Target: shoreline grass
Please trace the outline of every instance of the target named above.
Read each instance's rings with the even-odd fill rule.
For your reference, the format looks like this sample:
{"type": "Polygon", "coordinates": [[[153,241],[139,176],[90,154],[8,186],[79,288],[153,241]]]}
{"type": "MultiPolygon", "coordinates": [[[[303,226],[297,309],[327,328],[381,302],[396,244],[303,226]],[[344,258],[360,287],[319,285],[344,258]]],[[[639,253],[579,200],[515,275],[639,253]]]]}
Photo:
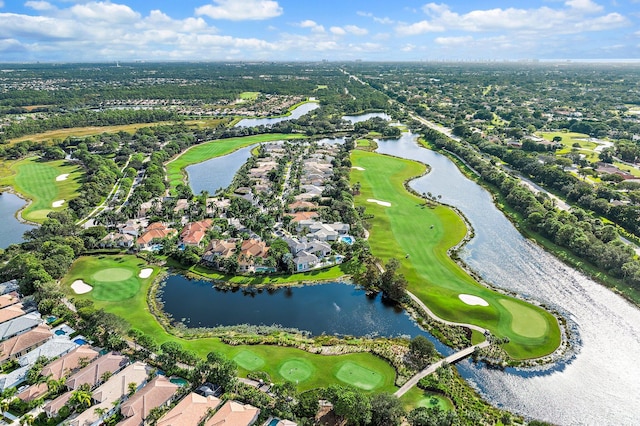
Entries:
{"type": "Polygon", "coordinates": [[[404,186],[404,182],[424,173],[427,168],[423,164],[359,150],[352,152],[352,164],[365,170],[352,169],[351,182],[361,182],[361,193],[355,199],[356,205],[365,207],[373,216],[370,243],[373,254],[385,261],[393,257],[399,260],[402,266],[401,271],[409,281],[408,289],[423,301],[440,317],[452,321],[475,324],[488,329],[496,336],[509,338],[510,342],[503,347],[513,359],[526,359],[542,357],[551,353],[560,345],[560,328],[554,316],[540,308],[494,291],[477,282],[449,257],[448,250],[458,244],[465,237],[467,230],[464,222],[452,208],[441,205],[432,208],[426,207],[423,199],[408,192],[404,186]],[[489,303],[487,307],[467,305],[458,298],[459,294],[470,294],[480,297],[489,303]],[[524,313],[537,320],[532,324],[525,323],[511,314],[515,311],[519,316],[524,313]],[[386,206],[366,201],[370,199],[384,201],[392,205],[386,206]],[[500,302],[508,299],[506,305],[500,302]]]}
{"type": "Polygon", "coordinates": [[[298,383],[298,389],[302,391],[343,382],[336,375],[346,364],[348,370],[352,364],[373,372],[382,378],[371,391],[393,392],[398,388],[394,385],[396,374],[394,368],[386,361],[370,353],[356,353],[340,355],[322,355],[310,353],[296,348],[268,345],[227,345],[218,338],[185,339],[171,335],[160,325],[150,311],[147,301],[147,295],[153,282],[163,269],[153,266],[154,271],[148,279],[138,278],[141,287],[136,293],[125,301],[114,301],[96,300],[93,295],[93,291],[83,295],[76,295],[69,287],[76,278],[89,280],[92,275],[103,269],[112,267],[140,269],[151,267],[142,260],[132,255],[119,255],[115,256],[103,255],[101,256],[81,257],[73,264],[69,272],[61,281],[61,288],[69,298],[92,300],[97,309],[101,308],[122,318],[131,326],[136,328],[152,338],[159,344],[169,341],[178,342],[185,350],[191,350],[201,357],[212,351],[217,351],[230,359],[239,358],[239,373],[245,376],[250,370],[244,367],[255,367],[268,373],[275,382],[283,382],[289,374],[287,369],[284,375],[278,370],[290,360],[300,360],[310,366],[313,372],[308,378],[298,383]],[[260,362],[261,359],[266,361],[263,366],[260,362]]]}
{"type": "Polygon", "coordinates": [[[190,165],[196,164],[221,156],[229,154],[241,148],[255,144],[266,142],[271,142],[280,140],[301,139],[307,137],[301,134],[285,134],[276,133],[272,134],[264,134],[242,137],[223,139],[219,139],[195,145],[183,152],[173,159],[166,163],[167,177],[170,184],[170,191],[174,191],[179,184],[185,183],[186,177],[185,168],[190,165]]]}

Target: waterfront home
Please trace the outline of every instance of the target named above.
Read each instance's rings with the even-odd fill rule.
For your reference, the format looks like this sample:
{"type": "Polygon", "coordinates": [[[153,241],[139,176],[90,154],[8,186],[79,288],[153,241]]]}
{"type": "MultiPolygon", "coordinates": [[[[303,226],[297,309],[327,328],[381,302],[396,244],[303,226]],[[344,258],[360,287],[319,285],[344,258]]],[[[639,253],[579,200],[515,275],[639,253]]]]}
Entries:
{"type": "Polygon", "coordinates": [[[255,266],[261,262],[257,259],[266,259],[268,256],[268,252],[269,248],[264,241],[253,239],[248,239],[243,242],[240,249],[240,253],[238,259],[238,268],[240,272],[250,272],[255,271],[255,266]]]}
{"type": "Polygon", "coordinates": [[[216,267],[219,267],[219,262],[232,256],[236,253],[237,247],[235,242],[239,241],[235,239],[221,240],[216,239],[209,242],[202,257],[202,260],[216,267]]]}
{"type": "Polygon", "coordinates": [[[152,409],[170,404],[175,394],[179,388],[179,386],[171,382],[164,376],[157,376],[120,406],[120,412],[126,419],[119,424],[122,426],[138,426],[144,423],[152,409]]]}
{"type": "Polygon", "coordinates": [[[222,401],[214,396],[204,396],[191,392],[174,407],[156,422],[156,426],[198,426],[205,419],[209,412],[215,410],[222,401]]]}
{"type": "Polygon", "coordinates": [[[206,235],[207,231],[212,227],[212,219],[205,219],[200,221],[187,224],[183,229],[180,235],[180,242],[185,245],[192,246],[199,246],[202,241],[206,235]]]}
{"type": "Polygon", "coordinates": [[[155,242],[176,234],[177,234],[177,230],[170,228],[163,224],[158,222],[156,222],[149,225],[149,226],[141,236],[137,240],[137,245],[142,249],[148,249],[152,247],[155,242]]]}
{"type": "Polygon", "coordinates": [[[302,272],[311,269],[317,265],[319,261],[318,257],[305,251],[301,251],[293,260],[297,272],[302,272]]]}

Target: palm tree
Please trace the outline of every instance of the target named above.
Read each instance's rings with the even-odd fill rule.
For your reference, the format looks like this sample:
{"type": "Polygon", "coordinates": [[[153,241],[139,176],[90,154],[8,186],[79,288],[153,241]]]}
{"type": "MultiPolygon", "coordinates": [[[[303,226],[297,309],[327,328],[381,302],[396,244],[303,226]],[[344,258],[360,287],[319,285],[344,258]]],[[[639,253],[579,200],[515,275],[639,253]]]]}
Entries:
{"type": "Polygon", "coordinates": [[[26,414],[21,418],[20,423],[22,425],[33,425],[34,421],[35,423],[35,418],[30,414],[26,414]]]}
{"type": "Polygon", "coordinates": [[[130,382],[128,385],[128,396],[129,396],[133,395],[136,391],[138,386],[135,382],[130,382]]]}
{"type": "Polygon", "coordinates": [[[84,390],[79,389],[74,391],[71,396],[69,400],[73,406],[76,410],[89,408],[91,406],[92,396],[91,392],[84,390]]]}

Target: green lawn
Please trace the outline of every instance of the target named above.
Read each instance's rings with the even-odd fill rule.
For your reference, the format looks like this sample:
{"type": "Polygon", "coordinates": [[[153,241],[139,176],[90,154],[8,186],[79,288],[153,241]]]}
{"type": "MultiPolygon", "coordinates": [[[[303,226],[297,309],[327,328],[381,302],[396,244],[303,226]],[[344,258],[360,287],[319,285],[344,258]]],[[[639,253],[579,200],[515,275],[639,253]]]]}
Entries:
{"type": "Polygon", "coordinates": [[[403,395],[400,399],[404,407],[408,411],[420,407],[424,407],[428,408],[436,406],[442,410],[447,411],[453,410],[454,406],[450,399],[443,395],[428,391],[423,390],[417,387],[413,387],[408,392],[403,395]]]}
{"type": "Polygon", "coordinates": [[[588,141],[590,135],[572,132],[538,132],[539,135],[545,139],[551,141],[554,137],[558,136],[562,138],[560,142],[563,146],[562,148],[555,151],[556,156],[563,156],[572,152],[574,152],[585,155],[586,159],[591,162],[598,161],[598,154],[594,151],[598,144],[588,141]],[[579,144],[579,147],[574,147],[573,144],[579,144]]]}
{"type": "Polygon", "coordinates": [[[374,373],[382,378],[371,390],[393,392],[398,388],[394,384],[396,373],[390,365],[379,357],[366,353],[360,353],[332,356],[313,354],[294,348],[264,345],[245,345],[233,346],[222,343],[218,338],[189,339],[178,338],[166,332],[150,313],[146,300],[146,295],[152,282],[161,270],[153,266],[154,272],[148,279],[139,279],[137,273],[130,278],[136,278],[140,285],[138,292],[125,300],[103,300],[95,297],[96,288],[87,294],[77,296],[70,288],[71,283],[77,279],[82,279],[90,283],[91,277],[109,268],[122,268],[137,271],[149,267],[144,261],[134,256],[105,256],[81,257],[72,266],[69,272],[61,281],[62,289],[70,298],[94,300],[96,308],[101,308],[122,318],[130,325],[150,336],[159,344],[169,341],[176,341],[186,349],[191,350],[204,358],[210,351],[216,351],[237,362],[241,375],[258,370],[267,372],[275,382],[298,378],[300,390],[306,390],[343,382],[337,376],[346,364],[348,369],[353,369],[352,365],[358,366],[374,373]],[[303,379],[299,377],[310,372],[309,377],[303,379]]]}
{"type": "Polygon", "coordinates": [[[246,91],[248,92],[244,92],[240,93],[239,98],[243,100],[253,100],[257,99],[260,94],[260,92],[254,92],[246,91]]]}
{"type": "Polygon", "coordinates": [[[298,139],[306,137],[300,134],[261,134],[252,136],[215,140],[194,146],[181,154],[173,160],[166,164],[167,176],[172,192],[177,185],[185,182],[185,174],[184,169],[190,165],[200,163],[219,156],[226,155],[241,148],[258,143],[274,141],[286,139],[298,139]]]}
{"type": "Polygon", "coordinates": [[[50,211],[59,211],[66,208],[69,201],[77,196],[83,176],[81,169],[76,165],[71,164],[65,160],[43,161],[32,157],[12,163],[9,169],[10,175],[0,179],[0,186],[10,186],[25,197],[32,201],[21,213],[24,219],[36,222],[42,222],[50,211]],[[62,175],[68,175],[66,179],[62,180],[62,175]],[[60,203],[63,199],[65,203],[60,203]]]}
{"type": "Polygon", "coordinates": [[[423,173],[426,167],[418,163],[364,151],[352,151],[352,165],[363,169],[351,169],[351,181],[361,183],[361,194],[355,198],[356,205],[366,207],[367,212],[374,215],[369,240],[373,254],[385,261],[393,257],[402,263],[402,272],[408,280],[408,289],[423,301],[440,317],[452,321],[475,324],[488,329],[497,336],[508,337],[510,342],[503,347],[515,359],[536,358],[553,352],[560,344],[560,331],[556,319],[549,313],[538,307],[493,291],[477,282],[447,255],[447,251],[461,241],[467,232],[463,221],[452,209],[440,205],[434,208],[425,207],[423,199],[407,192],[403,185],[405,180],[423,173]],[[485,307],[469,305],[460,300],[459,294],[468,294],[482,298],[489,304],[485,307]],[[375,200],[391,204],[387,206],[366,200],[375,200]]]}

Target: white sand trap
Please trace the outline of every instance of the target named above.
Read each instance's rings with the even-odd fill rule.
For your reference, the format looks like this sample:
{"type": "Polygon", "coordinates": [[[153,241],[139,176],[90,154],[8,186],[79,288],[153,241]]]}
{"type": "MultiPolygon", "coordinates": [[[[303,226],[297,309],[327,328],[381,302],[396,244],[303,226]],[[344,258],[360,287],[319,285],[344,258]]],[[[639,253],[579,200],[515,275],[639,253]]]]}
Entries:
{"type": "Polygon", "coordinates": [[[141,270],[139,274],[139,277],[145,279],[150,277],[153,271],[153,269],[151,268],[145,268],[141,270]]]}
{"type": "Polygon", "coordinates": [[[367,199],[368,203],[369,202],[375,203],[382,206],[389,207],[391,206],[391,203],[374,199],[367,199]]]}
{"type": "Polygon", "coordinates": [[[65,200],[57,200],[52,203],[52,207],[55,208],[61,207],[64,204],[65,200]]]}
{"type": "Polygon", "coordinates": [[[55,180],[58,181],[62,181],[67,180],[70,174],[60,174],[62,175],[57,176],[55,180]]]}
{"type": "Polygon", "coordinates": [[[365,169],[365,168],[357,166],[352,166],[352,170],[353,169],[361,171],[364,171],[365,169]]]}
{"type": "Polygon", "coordinates": [[[487,302],[483,299],[477,296],[466,294],[459,294],[459,299],[465,303],[469,305],[480,306],[489,306],[488,302],[487,302]]]}
{"type": "Polygon", "coordinates": [[[80,280],[75,280],[71,285],[72,290],[77,294],[85,294],[91,291],[93,287],[80,280]]]}

